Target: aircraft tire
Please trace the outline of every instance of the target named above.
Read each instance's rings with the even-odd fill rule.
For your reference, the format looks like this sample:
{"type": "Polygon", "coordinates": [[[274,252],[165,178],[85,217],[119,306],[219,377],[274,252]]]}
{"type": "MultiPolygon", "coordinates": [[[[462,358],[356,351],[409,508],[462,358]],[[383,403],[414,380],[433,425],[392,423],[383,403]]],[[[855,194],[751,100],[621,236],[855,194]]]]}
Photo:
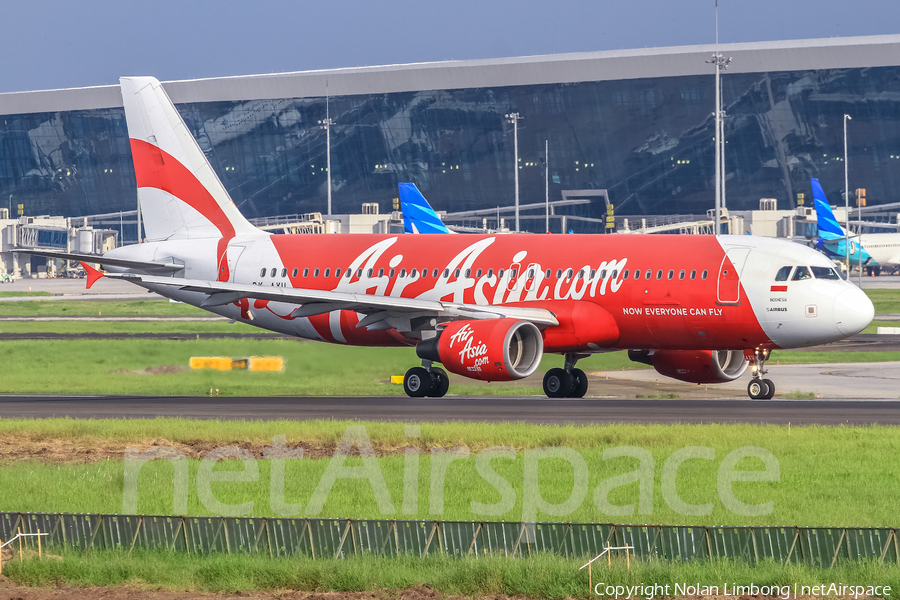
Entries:
{"type": "Polygon", "coordinates": [[[770,399],[774,396],[775,392],[775,385],[773,381],[769,379],[762,379],[763,383],[765,383],[767,387],[767,391],[763,399],[770,399]]]}
{"type": "Polygon", "coordinates": [[[407,371],[403,381],[404,390],[409,397],[425,397],[431,390],[434,384],[434,381],[430,373],[423,367],[413,367],[407,371]]]}
{"type": "Polygon", "coordinates": [[[765,399],[766,395],[768,392],[768,386],[765,381],[766,380],[752,379],[748,385],[747,391],[750,398],[753,399],[765,399]]]}
{"type": "Polygon", "coordinates": [[[449,378],[446,372],[442,369],[432,367],[430,373],[433,381],[431,390],[427,394],[428,397],[443,397],[449,389],[449,378]]]}
{"type": "Polygon", "coordinates": [[[572,389],[574,382],[572,376],[563,369],[559,368],[554,368],[547,371],[543,379],[543,390],[548,397],[555,398],[566,397],[572,389]]]}
{"type": "Polygon", "coordinates": [[[573,388],[567,396],[573,398],[583,398],[588,388],[588,382],[587,377],[583,370],[575,368],[572,372],[573,382],[573,388]]]}

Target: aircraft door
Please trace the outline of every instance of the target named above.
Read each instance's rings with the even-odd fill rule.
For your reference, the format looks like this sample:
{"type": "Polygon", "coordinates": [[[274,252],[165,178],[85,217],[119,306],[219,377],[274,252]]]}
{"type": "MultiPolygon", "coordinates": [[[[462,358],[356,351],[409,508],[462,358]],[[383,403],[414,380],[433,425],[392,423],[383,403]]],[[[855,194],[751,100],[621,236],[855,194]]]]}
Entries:
{"type": "Polygon", "coordinates": [[[750,248],[746,247],[735,247],[727,249],[720,266],[717,282],[717,302],[720,304],[739,304],[741,300],[740,295],[740,276],[750,252],[750,248]]]}
{"type": "Polygon", "coordinates": [[[245,248],[244,246],[234,245],[228,247],[226,253],[231,283],[236,281],[236,268],[240,257],[245,248]]]}

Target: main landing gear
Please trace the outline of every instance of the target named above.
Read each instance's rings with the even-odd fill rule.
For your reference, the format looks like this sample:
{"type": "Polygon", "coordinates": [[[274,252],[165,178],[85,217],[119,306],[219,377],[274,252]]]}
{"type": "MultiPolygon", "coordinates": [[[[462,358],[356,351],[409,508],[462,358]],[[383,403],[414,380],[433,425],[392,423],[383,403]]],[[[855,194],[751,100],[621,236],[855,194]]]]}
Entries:
{"type": "Polygon", "coordinates": [[[762,378],[767,372],[764,366],[769,357],[769,351],[765,349],[761,350],[757,349],[750,361],[751,365],[752,377],[747,389],[750,399],[770,399],[774,396],[775,390],[775,383],[771,380],[762,378]]]}
{"type": "Polygon", "coordinates": [[[575,368],[576,361],[589,355],[570,353],[565,355],[565,363],[564,368],[555,368],[548,370],[543,379],[543,390],[548,397],[555,398],[567,397],[572,398],[583,398],[588,388],[587,376],[581,369],[575,368]]]}
{"type": "Polygon", "coordinates": [[[409,397],[443,397],[447,392],[449,388],[449,379],[447,373],[442,369],[437,367],[433,367],[431,361],[423,360],[423,366],[410,368],[405,375],[403,384],[404,390],[409,397]]]}

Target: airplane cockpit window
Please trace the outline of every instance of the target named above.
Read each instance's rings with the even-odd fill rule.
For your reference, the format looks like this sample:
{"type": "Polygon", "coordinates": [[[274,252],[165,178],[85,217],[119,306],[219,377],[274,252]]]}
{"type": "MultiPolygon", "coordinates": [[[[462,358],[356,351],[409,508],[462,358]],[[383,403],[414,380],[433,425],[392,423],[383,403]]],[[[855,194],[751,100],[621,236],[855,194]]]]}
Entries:
{"type": "Polygon", "coordinates": [[[807,280],[812,278],[808,268],[804,266],[801,266],[796,269],[792,278],[793,281],[807,280]]]}
{"type": "Polygon", "coordinates": [[[776,275],[775,280],[780,282],[788,280],[793,266],[785,266],[778,270],[776,275]]]}
{"type": "Polygon", "coordinates": [[[817,267],[813,266],[815,267],[811,267],[812,272],[815,278],[818,279],[837,280],[841,279],[835,270],[835,269],[828,267],[817,267]]]}

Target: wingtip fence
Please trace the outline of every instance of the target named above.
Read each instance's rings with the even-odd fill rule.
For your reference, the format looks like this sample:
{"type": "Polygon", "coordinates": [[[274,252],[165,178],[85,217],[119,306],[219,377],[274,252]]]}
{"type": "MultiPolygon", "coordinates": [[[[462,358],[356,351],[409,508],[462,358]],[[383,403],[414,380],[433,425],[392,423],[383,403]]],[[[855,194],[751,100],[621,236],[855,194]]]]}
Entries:
{"type": "Polygon", "coordinates": [[[839,561],[870,560],[900,564],[897,528],[814,527],[719,527],[593,523],[536,523],[489,521],[380,520],[324,518],[179,516],[82,513],[30,513],[0,512],[0,539],[9,539],[21,530],[24,546],[39,543],[27,535],[43,531],[45,545],[89,552],[96,549],[166,549],[194,554],[267,554],[273,557],[305,555],[314,558],[337,558],[355,555],[420,556],[526,556],[537,553],[549,553],[575,558],[596,556],[610,547],[629,547],[627,560],[664,561],[727,557],[744,559],[752,563],[769,560],[831,568],[839,561]]]}

